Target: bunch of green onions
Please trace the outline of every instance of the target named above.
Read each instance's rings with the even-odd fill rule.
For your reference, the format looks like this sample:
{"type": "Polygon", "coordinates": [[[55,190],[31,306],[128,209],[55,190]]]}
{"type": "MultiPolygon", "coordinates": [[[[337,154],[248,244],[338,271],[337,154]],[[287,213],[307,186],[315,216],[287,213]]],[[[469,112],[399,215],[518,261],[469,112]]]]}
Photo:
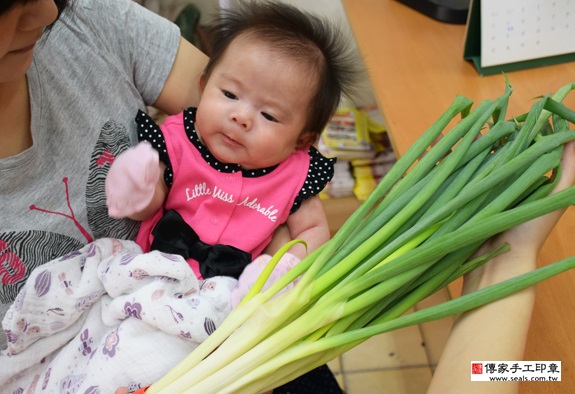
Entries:
{"type": "MultiPolygon", "coordinates": [[[[575,137],[575,130],[569,130],[569,123],[575,123],[575,113],[561,103],[575,84],[566,85],[553,95],[539,98],[528,113],[506,121],[506,108],[513,88],[507,82],[504,94],[495,100],[486,100],[471,111],[473,101],[458,95],[450,106],[398,161],[368,198],[346,222],[330,241],[309,255],[265,292],[259,292],[273,267],[269,265],[249,294],[214,333],[175,368],[148,389],[146,393],[255,393],[272,389],[331,360],[374,335],[460,313],[501,298],[575,266],[573,257],[433,307],[406,314],[416,303],[507,249],[509,245],[502,245],[479,257],[474,254],[485,241],[498,233],[539,216],[575,204],[575,187],[550,195],[558,176],[563,145],[575,137]],[[295,288],[275,297],[280,290],[301,276],[295,288]],[[446,133],[446,128],[460,113],[462,119],[446,133]]],[[[277,261],[283,251],[279,251],[272,261],[277,261]]]]}

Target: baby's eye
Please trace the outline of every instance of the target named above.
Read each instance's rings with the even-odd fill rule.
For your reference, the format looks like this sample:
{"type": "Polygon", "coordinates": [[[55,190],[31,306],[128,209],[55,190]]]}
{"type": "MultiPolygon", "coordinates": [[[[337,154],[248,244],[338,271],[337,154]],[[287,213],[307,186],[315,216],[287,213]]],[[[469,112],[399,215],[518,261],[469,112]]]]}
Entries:
{"type": "Polygon", "coordinates": [[[277,122],[277,119],[275,118],[271,115],[267,113],[263,112],[261,113],[264,118],[269,121],[273,122],[277,122]]]}
{"type": "Polygon", "coordinates": [[[232,93],[228,91],[225,91],[224,89],[223,93],[225,96],[226,97],[230,99],[237,99],[237,96],[232,93]]]}

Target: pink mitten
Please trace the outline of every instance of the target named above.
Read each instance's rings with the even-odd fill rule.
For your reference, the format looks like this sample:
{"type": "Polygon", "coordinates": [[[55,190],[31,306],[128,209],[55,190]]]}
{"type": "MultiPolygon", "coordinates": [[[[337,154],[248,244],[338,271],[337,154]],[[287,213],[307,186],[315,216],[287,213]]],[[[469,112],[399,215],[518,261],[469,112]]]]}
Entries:
{"type": "Polygon", "coordinates": [[[110,217],[120,218],[132,215],[141,211],[147,207],[154,195],[156,184],[160,176],[159,156],[157,151],[147,142],[142,142],[119,155],[113,162],[106,179],[105,186],[108,210],[110,217]]]}
{"type": "MultiPolygon", "coordinates": [[[[265,254],[258,257],[248,265],[246,267],[240,276],[236,288],[232,289],[231,298],[232,308],[235,308],[247,294],[273,256],[265,254]]],[[[285,253],[275,267],[262,289],[262,292],[266,290],[282,276],[286,273],[300,261],[300,259],[289,253],[285,253]]],[[[281,294],[294,287],[297,282],[297,278],[295,281],[289,284],[276,295],[281,294]]]]}

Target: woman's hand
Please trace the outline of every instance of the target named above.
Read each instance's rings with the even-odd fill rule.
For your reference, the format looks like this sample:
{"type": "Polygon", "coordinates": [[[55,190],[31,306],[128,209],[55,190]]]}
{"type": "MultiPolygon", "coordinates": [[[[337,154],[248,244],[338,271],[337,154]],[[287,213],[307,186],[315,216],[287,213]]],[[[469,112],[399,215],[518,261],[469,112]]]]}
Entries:
{"type": "MultiPolygon", "coordinates": [[[[523,357],[535,296],[535,287],[530,287],[502,299],[464,313],[456,319],[429,388],[427,394],[444,393],[484,393],[487,388],[483,385],[470,381],[470,361],[475,360],[519,360],[523,357]]],[[[469,273],[464,279],[463,295],[535,269],[537,256],[543,244],[565,210],[560,210],[535,219],[508,230],[491,240],[483,247],[487,250],[506,242],[510,244],[511,250],[496,257],[481,267],[469,273]]],[[[560,180],[553,192],[557,192],[575,184],[575,142],[569,142],[565,147],[562,159],[562,172],[560,180]]],[[[490,385],[488,389],[491,394],[516,393],[518,389],[518,383],[509,382],[503,385],[490,385]]]]}
{"type": "MultiPolygon", "coordinates": [[[[508,230],[486,243],[479,252],[488,250],[507,242],[511,246],[510,251],[492,260],[481,267],[469,273],[464,279],[463,294],[468,293],[505,280],[535,269],[537,256],[548,236],[566,209],[562,209],[532,220],[508,230]]],[[[571,141],[565,145],[561,161],[562,171],[561,177],[552,194],[575,184],[575,141],[571,141]]]]}

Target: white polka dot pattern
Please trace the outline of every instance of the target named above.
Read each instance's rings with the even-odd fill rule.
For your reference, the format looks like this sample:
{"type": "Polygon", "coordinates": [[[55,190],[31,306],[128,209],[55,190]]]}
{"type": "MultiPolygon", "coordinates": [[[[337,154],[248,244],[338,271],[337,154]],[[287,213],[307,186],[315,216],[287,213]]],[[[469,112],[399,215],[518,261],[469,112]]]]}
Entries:
{"type": "MultiPolygon", "coordinates": [[[[320,193],[332,178],[334,173],[335,158],[325,158],[315,147],[310,147],[308,151],[310,158],[310,164],[306,180],[295,201],[290,213],[294,213],[305,200],[320,193]]],[[[248,170],[242,169],[240,165],[219,162],[200,141],[197,135],[194,124],[196,112],[196,108],[188,108],[183,113],[183,122],[186,134],[191,143],[201,154],[204,159],[211,167],[220,172],[229,173],[241,172],[243,177],[250,178],[260,177],[272,173],[276,166],[259,169],[248,170]]],[[[160,158],[166,165],[166,169],[164,177],[167,187],[171,187],[173,180],[173,173],[164,137],[160,128],[148,115],[139,110],[136,120],[138,127],[138,137],[140,141],[145,140],[151,143],[154,148],[159,152],[160,158]]]]}
{"type": "Polygon", "coordinates": [[[294,213],[304,200],[312,196],[319,194],[333,177],[334,171],[335,158],[326,158],[316,149],[311,146],[307,153],[310,155],[310,164],[307,177],[301,190],[295,200],[294,205],[290,213],[294,213]]]}

